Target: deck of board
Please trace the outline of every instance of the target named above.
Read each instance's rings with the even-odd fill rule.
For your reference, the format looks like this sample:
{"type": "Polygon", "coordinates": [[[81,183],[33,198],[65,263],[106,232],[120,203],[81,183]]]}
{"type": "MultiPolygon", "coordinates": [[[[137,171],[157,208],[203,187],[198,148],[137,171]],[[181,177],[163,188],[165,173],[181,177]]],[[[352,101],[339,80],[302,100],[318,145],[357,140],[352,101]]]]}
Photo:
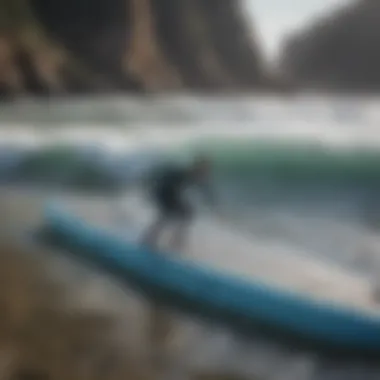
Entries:
{"type": "MultiPolygon", "coordinates": [[[[369,279],[350,272],[335,264],[315,259],[309,252],[298,251],[293,247],[288,247],[268,241],[246,237],[216,221],[208,220],[202,218],[194,225],[188,247],[181,257],[186,260],[218,269],[249,280],[257,280],[286,289],[303,293],[311,297],[336,304],[361,309],[371,313],[380,313],[380,306],[373,297],[373,287],[369,279]]],[[[142,204],[137,197],[128,199],[123,210],[119,209],[120,203],[108,203],[95,200],[80,202],[68,202],[68,209],[94,225],[115,233],[128,239],[139,234],[152,218],[152,211],[142,204]]]]}

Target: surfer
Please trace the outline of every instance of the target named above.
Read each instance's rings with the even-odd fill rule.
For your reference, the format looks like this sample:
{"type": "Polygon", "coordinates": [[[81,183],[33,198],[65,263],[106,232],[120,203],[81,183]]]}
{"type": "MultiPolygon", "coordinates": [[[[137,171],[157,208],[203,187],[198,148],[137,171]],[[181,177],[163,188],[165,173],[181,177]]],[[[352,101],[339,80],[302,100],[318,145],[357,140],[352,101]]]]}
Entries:
{"type": "Polygon", "coordinates": [[[143,243],[154,248],[158,245],[158,240],[164,228],[168,223],[173,222],[176,224],[171,247],[179,251],[183,248],[185,239],[190,225],[194,215],[194,210],[190,202],[186,197],[187,190],[194,185],[201,189],[206,199],[210,205],[214,206],[214,197],[209,184],[209,179],[211,171],[211,165],[210,160],[203,156],[198,156],[189,167],[181,167],[171,166],[164,168],[154,180],[150,187],[150,191],[151,197],[158,211],[158,217],[148,229],[143,238],[143,243]]]}

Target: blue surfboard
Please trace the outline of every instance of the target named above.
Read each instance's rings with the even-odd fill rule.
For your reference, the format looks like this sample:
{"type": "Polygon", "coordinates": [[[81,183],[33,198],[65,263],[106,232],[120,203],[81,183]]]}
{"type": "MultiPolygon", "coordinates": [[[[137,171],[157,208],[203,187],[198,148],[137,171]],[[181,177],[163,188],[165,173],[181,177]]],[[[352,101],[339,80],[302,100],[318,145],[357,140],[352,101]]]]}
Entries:
{"type": "Polygon", "coordinates": [[[57,245],[96,264],[102,269],[124,280],[128,283],[136,285],[138,289],[161,301],[178,308],[206,315],[213,319],[226,320],[236,326],[266,326],[290,336],[298,337],[317,345],[347,350],[371,352],[380,354],[380,314],[370,313],[363,310],[340,306],[315,300],[306,296],[258,281],[244,280],[236,276],[197,264],[159,254],[132,242],[126,241],[91,225],[55,205],[46,205],[44,216],[46,229],[57,245]]]}

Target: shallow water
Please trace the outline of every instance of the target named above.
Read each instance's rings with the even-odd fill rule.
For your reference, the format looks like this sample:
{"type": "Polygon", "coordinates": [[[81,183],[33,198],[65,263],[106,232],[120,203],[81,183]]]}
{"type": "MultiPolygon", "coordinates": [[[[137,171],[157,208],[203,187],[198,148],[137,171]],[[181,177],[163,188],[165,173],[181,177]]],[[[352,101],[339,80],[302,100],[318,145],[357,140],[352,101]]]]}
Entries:
{"type": "MultiPolygon", "coordinates": [[[[130,165],[149,163],[149,154],[166,149],[185,160],[193,149],[211,151],[217,163],[216,184],[230,228],[246,234],[252,239],[261,239],[305,254],[375,279],[380,272],[380,245],[376,230],[370,226],[377,218],[380,170],[379,135],[377,131],[380,116],[379,99],[344,99],[311,97],[287,99],[197,99],[184,97],[176,99],[151,99],[146,101],[118,98],[113,98],[42,104],[27,100],[20,104],[7,106],[0,111],[1,140],[8,144],[12,141],[36,146],[63,140],[89,145],[93,144],[108,152],[119,154],[126,150],[134,152],[130,165]],[[362,150],[370,147],[373,153],[364,155],[362,150]],[[277,145],[279,140],[289,142],[285,147],[277,145]]],[[[189,350],[188,357],[201,365],[219,368],[223,371],[259,375],[266,379],[302,379],[367,380],[380,378],[380,369],[368,368],[367,364],[338,362],[303,352],[259,338],[252,340],[244,339],[218,327],[190,322],[193,339],[187,345],[189,350]]],[[[101,209],[94,208],[94,220],[101,209]]]]}

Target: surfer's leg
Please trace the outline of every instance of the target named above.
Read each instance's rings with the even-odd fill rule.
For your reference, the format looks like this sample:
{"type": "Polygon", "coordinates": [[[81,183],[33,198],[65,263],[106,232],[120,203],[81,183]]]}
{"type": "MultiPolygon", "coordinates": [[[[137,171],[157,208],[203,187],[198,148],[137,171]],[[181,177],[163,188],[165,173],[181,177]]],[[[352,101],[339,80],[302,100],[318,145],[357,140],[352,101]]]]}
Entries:
{"type": "Polygon", "coordinates": [[[171,248],[177,251],[181,251],[185,248],[187,239],[189,235],[189,231],[193,216],[193,212],[192,207],[188,204],[184,203],[178,205],[176,212],[176,224],[172,238],[171,244],[171,248]]]}
{"type": "Polygon", "coordinates": [[[181,220],[179,221],[178,221],[174,231],[171,243],[171,249],[176,250],[174,251],[180,252],[184,250],[186,246],[187,240],[189,233],[189,221],[181,220]]]}
{"type": "Polygon", "coordinates": [[[162,215],[160,215],[148,229],[144,235],[142,239],[142,244],[146,245],[153,248],[158,248],[158,241],[162,232],[162,231],[165,226],[166,222],[166,218],[162,215]]]}
{"type": "Polygon", "coordinates": [[[153,199],[156,205],[158,213],[158,217],[148,229],[144,236],[142,240],[143,244],[153,248],[157,250],[160,237],[163,230],[166,225],[170,219],[171,212],[172,208],[171,199],[164,194],[157,194],[153,199]]]}

